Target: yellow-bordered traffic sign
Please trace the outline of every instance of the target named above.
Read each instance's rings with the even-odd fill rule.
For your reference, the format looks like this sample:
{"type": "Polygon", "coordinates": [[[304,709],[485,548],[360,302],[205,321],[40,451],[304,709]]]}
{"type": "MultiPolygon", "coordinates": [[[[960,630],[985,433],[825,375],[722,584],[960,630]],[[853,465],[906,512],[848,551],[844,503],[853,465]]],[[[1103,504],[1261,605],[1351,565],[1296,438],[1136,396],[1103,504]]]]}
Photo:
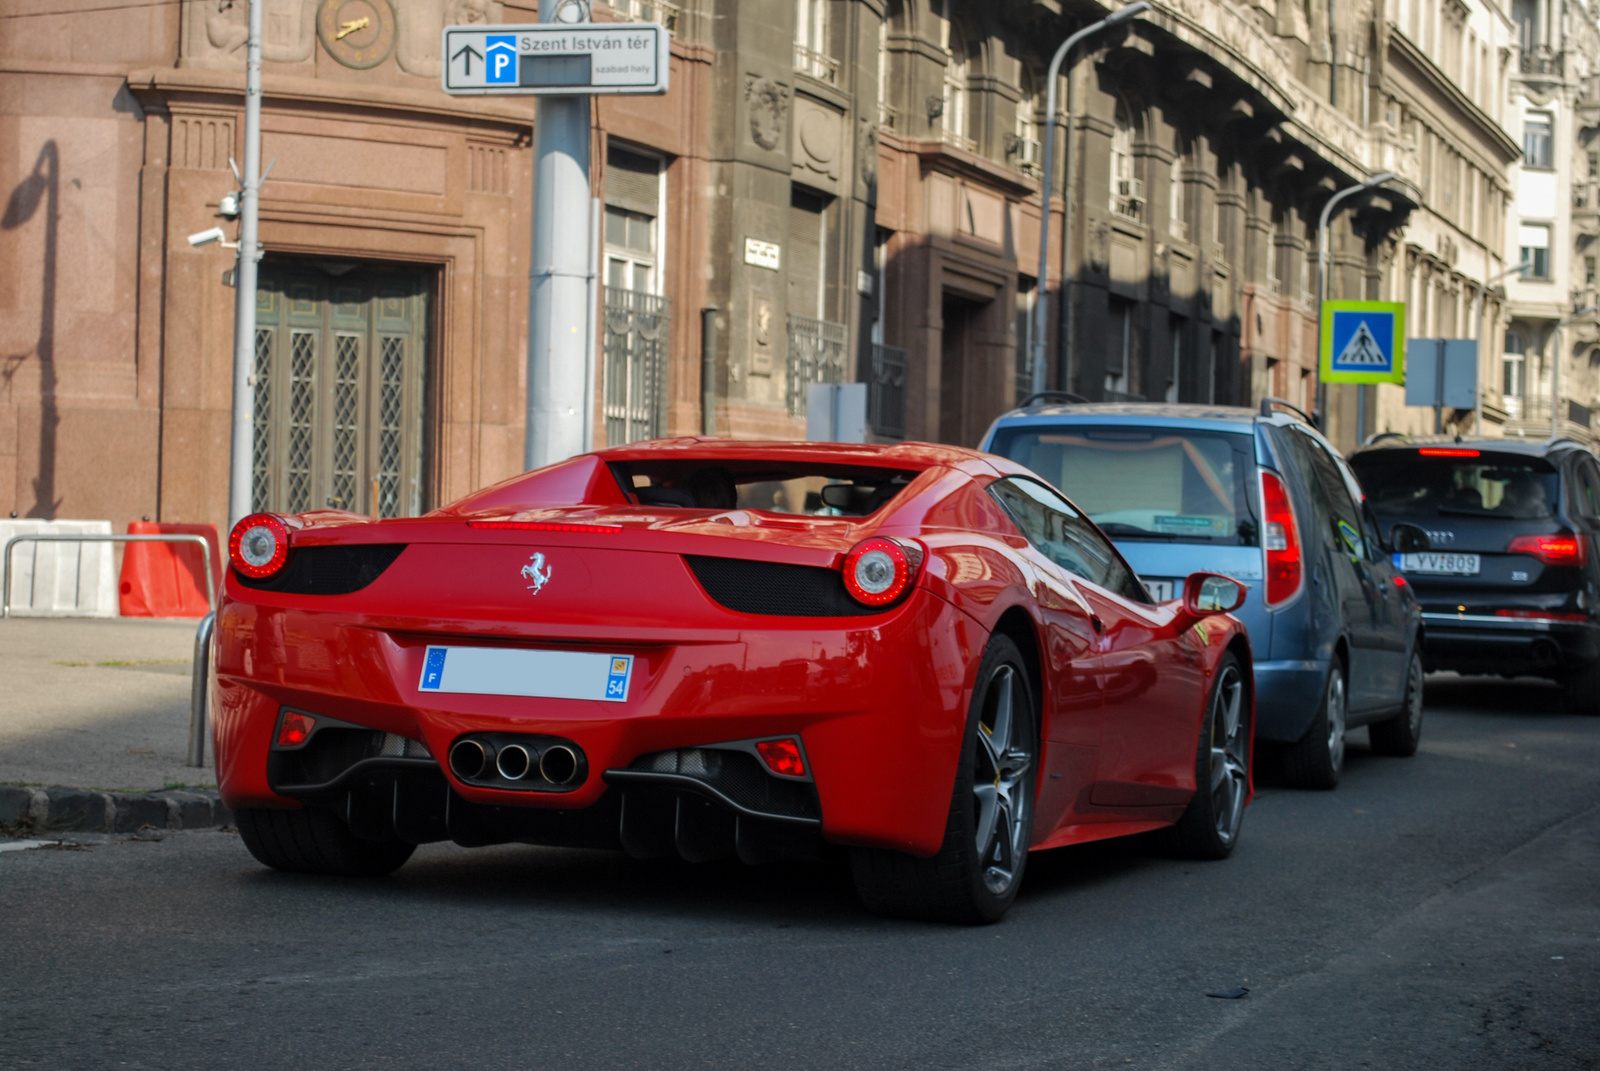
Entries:
{"type": "Polygon", "coordinates": [[[1405,303],[1358,301],[1328,301],[1323,303],[1319,365],[1321,381],[1337,383],[1404,383],[1405,303]]]}

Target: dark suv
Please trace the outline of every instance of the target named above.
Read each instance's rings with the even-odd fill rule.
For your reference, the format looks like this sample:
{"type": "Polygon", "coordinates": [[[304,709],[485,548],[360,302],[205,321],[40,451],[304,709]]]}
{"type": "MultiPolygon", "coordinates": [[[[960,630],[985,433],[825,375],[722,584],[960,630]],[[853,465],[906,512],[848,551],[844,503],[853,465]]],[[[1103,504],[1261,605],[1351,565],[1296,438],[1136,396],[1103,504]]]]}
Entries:
{"type": "Polygon", "coordinates": [[[1600,566],[1595,540],[1600,534],[1600,463],[1589,449],[1571,440],[1531,441],[1494,439],[1470,442],[1389,441],[1366,446],[1349,458],[1385,534],[1401,523],[1422,529],[1427,537],[1395,554],[1395,563],[1417,593],[1426,626],[1425,663],[1429,670],[1452,670],[1466,674],[1539,675],[1566,684],[1569,709],[1600,714],[1600,620],[1596,616],[1600,566]]]}

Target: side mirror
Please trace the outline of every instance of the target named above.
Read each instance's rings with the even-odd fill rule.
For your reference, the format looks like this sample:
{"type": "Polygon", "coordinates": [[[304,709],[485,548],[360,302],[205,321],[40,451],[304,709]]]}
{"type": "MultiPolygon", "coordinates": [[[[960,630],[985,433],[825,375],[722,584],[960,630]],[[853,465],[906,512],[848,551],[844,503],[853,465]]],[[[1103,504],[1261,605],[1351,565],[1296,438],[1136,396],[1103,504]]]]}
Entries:
{"type": "Polygon", "coordinates": [[[1393,526],[1390,532],[1390,543],[1394,552],[1403,553],[1416,553],[1431,550],[1431,542],[1425,530],[1417,526],[1399,522],[1393,526]]]}
{"type": "Polygon", "coordinates": [[[1245,585],[1234,579],[1214,573],[1199,572],[1191,574],[1185,581],[1183,592],[1183,605],[1186,613],[1197,618],[1213,614],[1230,612],[1238,608],[1245,602],[1248,591],[1245,585]]]}

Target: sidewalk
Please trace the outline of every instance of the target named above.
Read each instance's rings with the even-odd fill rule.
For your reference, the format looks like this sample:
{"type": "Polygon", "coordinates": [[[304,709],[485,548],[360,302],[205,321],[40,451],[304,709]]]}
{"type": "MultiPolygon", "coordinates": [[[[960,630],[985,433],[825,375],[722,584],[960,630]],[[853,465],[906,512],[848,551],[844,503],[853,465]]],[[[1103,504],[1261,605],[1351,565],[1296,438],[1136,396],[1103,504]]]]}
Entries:
{"type": "Polygon", "coordinates": [[[215,803],[215,777],[208,740],[206,768],[185,766],[190,714],[191,664],[198,621],[158,619],[31,619],[0,619],[0,825],[61,829],[110,829],[149,824],[165,827],[214,825],[226,820],[226,811],[215,803]],[[89,791],[59,792],[57,786],[89,791]]]}

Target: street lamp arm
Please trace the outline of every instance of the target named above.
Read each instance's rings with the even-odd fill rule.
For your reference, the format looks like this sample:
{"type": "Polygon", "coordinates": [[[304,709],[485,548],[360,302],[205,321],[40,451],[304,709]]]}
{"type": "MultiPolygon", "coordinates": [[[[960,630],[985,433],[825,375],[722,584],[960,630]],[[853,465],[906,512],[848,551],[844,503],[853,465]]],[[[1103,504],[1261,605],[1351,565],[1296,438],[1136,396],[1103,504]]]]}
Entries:
{"type": "MultiPolygon", "coordinates": [[[[1137,0],[1118,9],[1103,19],[1072,34],[1058,47],[1049,64],[1046,82],[1046,104],[1042,144],[1041,209],[1038,267],[1035,288],[1034,328],[1031,350],[1032,391],[1037,393],[1045,389],[1044,358],[1048,304],[1045,299],[1048,278],[1050,211],[1053,180],[1053,146],[1057,99],[1057,84],[1062,66],[1067,57],[1080,42],[1096,32],[1125,22],[1153,7],[1149,0],[1137,0]]],[[[1063,318],[1068,315],[1065,274],[1064,270],[1063,318]]],[[[1070,227],[1064,226],[1063,244],[1070,242],[1070,227]]],[[[1070,214],[1070,190],[1065,205],[1070,214]]]]}

